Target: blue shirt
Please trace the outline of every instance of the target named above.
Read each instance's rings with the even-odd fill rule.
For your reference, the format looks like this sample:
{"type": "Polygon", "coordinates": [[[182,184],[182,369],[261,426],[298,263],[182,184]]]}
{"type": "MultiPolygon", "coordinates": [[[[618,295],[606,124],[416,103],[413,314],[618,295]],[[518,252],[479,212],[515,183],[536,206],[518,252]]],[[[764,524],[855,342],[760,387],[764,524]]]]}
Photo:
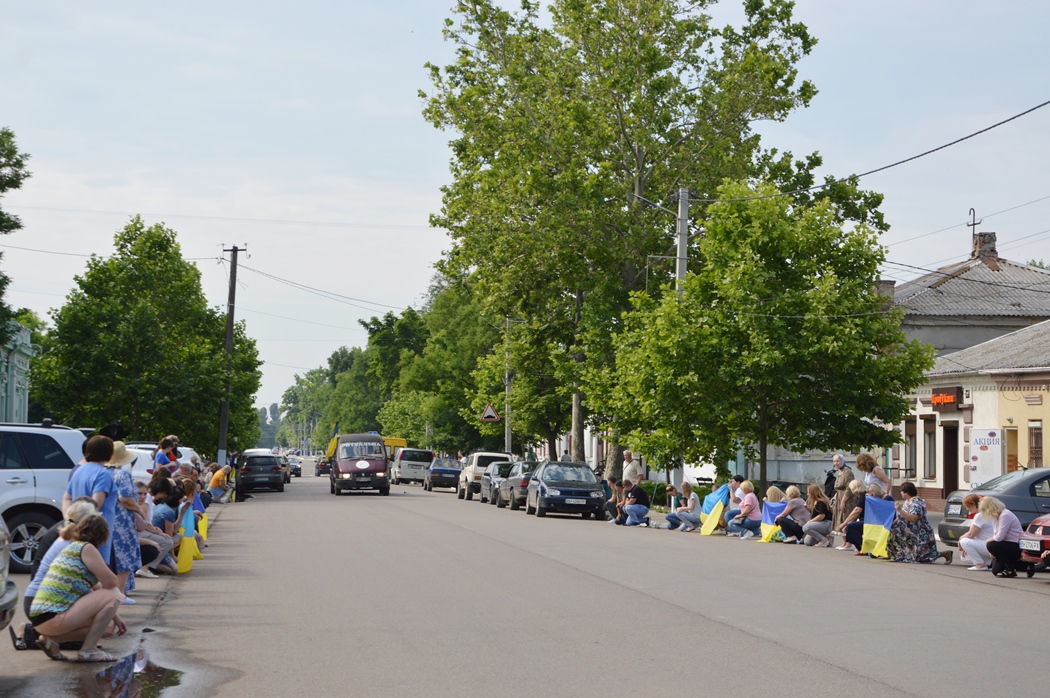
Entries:
{"type": "Polygon", "coordinates": [[[103,545],[98,548],[104,562],[109,565],[111,551],[112,533],[115,527],[116,509],[118,494],[116,485],[110,472],[103,466],[97,463],[87,462],[74,470],[67,485],[66,491],[73,500],[83,496],[91,498],[95,493],[104,493],[106,497],[98,513],[105,518],[110,529],[111,535],[103,545]]]}
{"type": "Polygon", "coordinates": [[[176,523],[177,519],[176,511],[169,506],[166,502],[155,505],[153,518],[151,523],[162,531],[167,532],[164,522],[166,521],[176,523]]]}

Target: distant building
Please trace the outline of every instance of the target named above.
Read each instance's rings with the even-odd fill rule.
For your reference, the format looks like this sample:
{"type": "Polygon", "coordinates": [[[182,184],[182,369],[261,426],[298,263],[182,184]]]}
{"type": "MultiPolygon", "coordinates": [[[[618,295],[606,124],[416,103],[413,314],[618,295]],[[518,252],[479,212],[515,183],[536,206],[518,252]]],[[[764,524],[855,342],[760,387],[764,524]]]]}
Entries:
{"type": "Polygon", "coordinates": [[[30,377],[30,360],[37,352],[31,341],[31,334],[29,329],[16,322],[9,322],[8,326],[10,334],[8,341],[0,347],[0,421],[18,423],[27,421],[30,377]]]}

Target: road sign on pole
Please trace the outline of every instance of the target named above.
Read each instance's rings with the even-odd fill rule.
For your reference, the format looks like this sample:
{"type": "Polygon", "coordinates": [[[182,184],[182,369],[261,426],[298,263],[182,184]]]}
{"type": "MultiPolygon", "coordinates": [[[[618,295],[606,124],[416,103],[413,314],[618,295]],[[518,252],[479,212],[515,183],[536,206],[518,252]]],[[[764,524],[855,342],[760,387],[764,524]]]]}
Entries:
{"type": "Polygon", "coordinates": [[[490,422],[500,421],[500,417],[496,412],[491,403],[488,403],[486,407],[481,416],[481,421],[490,422]]]}

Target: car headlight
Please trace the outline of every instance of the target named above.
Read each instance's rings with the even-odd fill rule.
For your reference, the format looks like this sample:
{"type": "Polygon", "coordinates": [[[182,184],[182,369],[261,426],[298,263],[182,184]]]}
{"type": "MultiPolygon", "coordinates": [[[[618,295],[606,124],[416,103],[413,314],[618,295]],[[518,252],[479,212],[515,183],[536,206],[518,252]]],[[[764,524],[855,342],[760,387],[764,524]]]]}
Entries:
{"type": "Polygon", "coordinates": [[[592,497],[601,498],[599,497],[604,497],[604,492],[602,491],[593,491],[591,494],[592,497]]]}
{"type": "Polygon", "coordinates": [[[339,476],[343,479],[347,479],[351,478],[351,474],[349,473],[343,473],[339,476]]]}
{"type": "Polygon", "coordinates": [[[386,477],[386,473],[384,472],[379,472],[374,474],[377,477],[386,477]]]}
{"type": "Polygon", "coordinates": [[[560,496],[561,494],[560,490],[554,489],[549,489],[549,488],[545,490],[545,494],[549,496],[560,496]]]}

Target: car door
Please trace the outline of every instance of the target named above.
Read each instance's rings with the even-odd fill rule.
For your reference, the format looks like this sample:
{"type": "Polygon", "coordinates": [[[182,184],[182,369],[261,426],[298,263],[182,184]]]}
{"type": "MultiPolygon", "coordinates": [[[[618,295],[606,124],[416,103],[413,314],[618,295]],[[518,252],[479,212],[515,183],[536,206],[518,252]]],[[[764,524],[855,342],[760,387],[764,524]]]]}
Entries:
{"type": "Polygon", "coordinates": [[[1050,514],[1050,474],[1033,483],[1030,487],[1033,515],[1029,516],[1023,516],[1019,515],[1022,525],[1026,527],[1031,520],[1039,516],[1046,514],[1050,514]]]}
{"type": "Polygon", "coordinates": [[[36,496],[36,486],[33,470],[21,453],[17,441],[17,435],[12,432],[0,432],[0,512],[7,511],[15,506],[34,503],[36,496]]]}
{"type": "Polygon", "coordinates": [[[35,501],[39,504],[49,504],[59,508],[72,470],[75,465],[68,454],[55,439],[45,433],[23,432],[17,437],[28,463],[32,469],[35,480],[35,501]]]}

